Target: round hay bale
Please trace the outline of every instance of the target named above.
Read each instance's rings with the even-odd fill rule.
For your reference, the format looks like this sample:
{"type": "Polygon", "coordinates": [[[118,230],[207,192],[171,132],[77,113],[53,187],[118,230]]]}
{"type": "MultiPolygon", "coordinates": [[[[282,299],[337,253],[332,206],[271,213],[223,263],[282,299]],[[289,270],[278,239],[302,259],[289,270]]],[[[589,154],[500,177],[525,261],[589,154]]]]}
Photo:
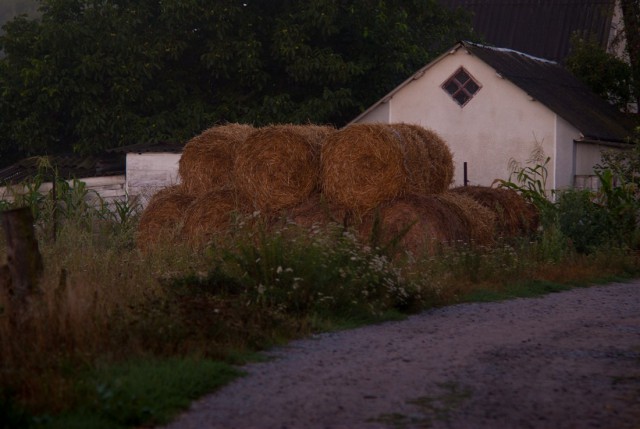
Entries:
{"type": "Polygon", "coordinates": [[[185,211],[184,220],[182,231],[185,238],[188,242],[194,245],[201,245],[207,243],[213,235],[224,233],[232,226],[236,216],[248,215],[248,205],[239,198],[235,192],[228,190],[216,190],[201,195],[193,201],[185,211]]]}
{"type": "Polygon", "coordinates": [[[465,224],[468,231],[469,241],[479,245],[487,245],[492,243],[495,231],[495,215],[487,208],[481,205],[470,197],[462,194],[447,192],[434,197],[446,203],[449,207],[465,224]]]}
{"type": "Polygon", "coordinates": [[[174,234],[182,222],[186,208],[192,203],[195,198],[185,192],[184,188],[180,185],[176,185],[162,190],[152,196],[147,206],[141,215],[136,236],[136,243],[141,250],[148,250],[160,240],[174,234]]]}
{"type": "Polygon", "coordinates": [[[407,174],[407,192],[421,195],[442,193],[446,191],[453,181],[454,171],[453,157],[449,148],[445,141],[434,131],[415,124],[398,123],[389,125],[401,135],[404,152],[404,163],[407,174]]]}
{"type": "Polygon", "coordinates": [[[404,167],[404,158],[400,138],[387,124],[352,124],[328,136],[321,149],[321,175],[322,189],[328,200],[354,210],[359,213],[366,213],[384,202],[394,199],[403,193],[407,177],[404,167]]]}
{"type": "Polygon", "coordinates": [[[489,244],[492,234],[492,213],[469,199],[461,199],[457,196],[452,197],[446,193],[437,195],[414,195],[398,199],[379,207],[375,212],[367,215],[359,231],[362,240],[371,244],[386,246],[396,240],[398,247],[417,255],[427,254],[432,255],[444,245],[451,245],[461,242],[468,243],[489,244]]]}
{"type": "Polygon", "coordinates": [[[258,129],[252,133],[237,147],[234,165],[236,189],[246,199],[252,202],[255,209],[267,213],[299,204],[309,197],[318,187],[319,173],[319,154],[324,134],[317,127],[309,128],[293,125],[274,125],[258,129]]]}
{"type": "Polygon", "coordinates": [[[229,124],[222,126],[216,126],[208,129],[199,135],[193,138],[186,144],[182,155],[179,161],[179,176],[187,192],[197,196],[215,190],[227,190],[233,188],[233,164],[237,145],[256,129],[250,125],[242,124],[229,124]]]}
{"type": "Polygon", "coordinates": [[[492,211],[495,215],[496,229],[496,234],[505,237],[515,237],[529,234],[533,232],[538,228],[539,222],[539,215],[537,209],[531,204],[526,201],[520,194],[513,190],[504,188],[495,188],[479,186],[454,187],[450,192],[469,196],[478,203],[492,211]]]}

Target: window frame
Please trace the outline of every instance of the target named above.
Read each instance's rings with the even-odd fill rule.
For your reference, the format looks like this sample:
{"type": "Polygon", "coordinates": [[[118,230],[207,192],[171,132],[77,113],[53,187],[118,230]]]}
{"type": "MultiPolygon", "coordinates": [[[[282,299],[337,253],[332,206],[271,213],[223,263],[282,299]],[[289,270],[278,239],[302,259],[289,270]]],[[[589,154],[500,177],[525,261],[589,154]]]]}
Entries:
{"type": "Polygon", "coordinates": [[[482,85],[478,81],[464,66],[459,66],[440,86],[461,109],[468,104],[478,93],[482,89],[482,85]],[[464,73],[469,77],[463,84],[455,77],[461,73],[464,73]],[[464,103],[460,103],[455,96],[461,93],[465,94],[467,98],[464,103]],[[477,89],[472,93],[465,88],[471,82],[477,86],[477,89]],[[451,94],[447,88],[447,87],[453,82],[459,87],[451,94]]]}

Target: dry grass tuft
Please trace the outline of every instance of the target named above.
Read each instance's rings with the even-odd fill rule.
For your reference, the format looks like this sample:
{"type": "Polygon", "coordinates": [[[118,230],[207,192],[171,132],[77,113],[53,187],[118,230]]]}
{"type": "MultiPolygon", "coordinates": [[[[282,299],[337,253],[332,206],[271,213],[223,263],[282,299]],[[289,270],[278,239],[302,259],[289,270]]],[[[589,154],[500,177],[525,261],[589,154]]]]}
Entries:
{"type": "Polygon", "coordinates": [[[185,192],[184,188],[180,185],[176,185],[162,190],[153,195],[148,205],[142,214],[140,219],[136,236],[136,242],[138,247],[142,250],[148,250],[152,247],[159,241],[165,239],[176,232],[182,221],[187,207],[193,202],[195,198],[185,192]]]}
{"type": "Polygon", "coordinates": [[[539,216],[536,208],[525,200],[522,196],[515,191],[503,188],[496,188],[477,186],[469,186],[465,187],[458,187],[451,190],[452,193],[469,196],[475,200],[476,202],[489,209],[495,214],[496,224],[496,232],[499,236],[508,237],[515,237],[529,234],[533,232],[538,228],[539,222],[539,216]]]}
{"type": "Polygon", "coordinates": [[[247,136],[256,129],[250,125],[242,124],[227,124],[229,125],[211,127],[189,141],[185,147],[179,163],[179,174],[182,182],[187,192],[196,196],[215,190],[231,189],[234,183],[233,174],[233,165],[237,146],[245,140],[247,136]]]}
{"type": "Polygon", "coordinates": [[[238,146],[234,165],[236,187],[241,196],[253,204],[253,208],[265,213],[271,213],[280,209],[291,207],[304,201],[318,188],[319,178],[319,160],[320,148],[325,137],[334,131],[332,127],[289,125],[274,125],[258,129],[250,135],[238,146]]]}

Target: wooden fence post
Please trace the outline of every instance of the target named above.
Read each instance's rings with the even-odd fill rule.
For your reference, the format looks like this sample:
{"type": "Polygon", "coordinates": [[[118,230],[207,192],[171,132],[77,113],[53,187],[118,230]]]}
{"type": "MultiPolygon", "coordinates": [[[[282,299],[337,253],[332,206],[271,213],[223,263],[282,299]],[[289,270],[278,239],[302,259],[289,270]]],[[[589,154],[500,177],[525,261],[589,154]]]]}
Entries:
{"type": "Polygon", "coordinates": [[[11,312],[19,320],[24,320],[28,315],[29,298],[39,291],[38,284],[43,273],[43,262],[33,228],[33,216],[29,207],[1,211],[0,216],[6,240],[7,250],[7,263],[10,274],[10,290],[11,312]]]}

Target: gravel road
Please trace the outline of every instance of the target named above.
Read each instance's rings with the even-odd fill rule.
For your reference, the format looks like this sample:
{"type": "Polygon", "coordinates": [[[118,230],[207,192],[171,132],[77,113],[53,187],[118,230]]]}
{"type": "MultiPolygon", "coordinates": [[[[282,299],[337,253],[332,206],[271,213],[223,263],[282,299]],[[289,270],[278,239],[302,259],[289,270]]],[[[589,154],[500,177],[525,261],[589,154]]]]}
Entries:
{"type": "Polygon", "coordinates": [[[482,304],[466,304],[427,311],[406,320],[316,336],[270,351],[271,361],[246,365],[247,376],[194,403],[190,409],[169,425],[169,429],[250,428],[312,429],[317,428],[542,428],[604,428],[609,429],[640,428],[640,281],[572,290],[543,297],[482,304]]]}

